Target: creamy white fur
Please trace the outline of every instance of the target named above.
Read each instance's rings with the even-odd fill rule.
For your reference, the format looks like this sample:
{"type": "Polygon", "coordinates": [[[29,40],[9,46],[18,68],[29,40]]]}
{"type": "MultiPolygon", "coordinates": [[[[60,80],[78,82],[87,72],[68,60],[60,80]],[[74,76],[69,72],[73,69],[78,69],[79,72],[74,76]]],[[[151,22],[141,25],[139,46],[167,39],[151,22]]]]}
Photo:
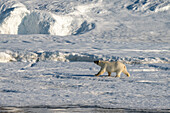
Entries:
{"type": "Polygon", "coordinates": [[[94,61],[94,63],[95,63],[101,67],[100,71],[95,75],[98,76],[103,74],[103,73],[107,71],[108,72],[108,76],[112,76],[111,75],[112,72],[116,72],[116,77],[120,77],[120,76],[122,72],[128,76],[129,78],[130,76],[130,75],[127,71],[127,70],[126,66],[122,63],[118,61],[111,62],[107,61],[102,61],[98,60],[100,61],[94,61]]]}

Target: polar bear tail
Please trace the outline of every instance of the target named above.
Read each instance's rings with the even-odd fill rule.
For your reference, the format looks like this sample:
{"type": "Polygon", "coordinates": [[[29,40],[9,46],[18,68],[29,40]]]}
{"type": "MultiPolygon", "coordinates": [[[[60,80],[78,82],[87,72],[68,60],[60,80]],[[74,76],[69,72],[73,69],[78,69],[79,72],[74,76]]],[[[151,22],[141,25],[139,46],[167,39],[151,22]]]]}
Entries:
{"type": "Polygon", "coordinates": [[[123,73],[129,77],[130,77],[130,75],[127,70],[126,66],[124,66],[124,68],[123,73]]]}

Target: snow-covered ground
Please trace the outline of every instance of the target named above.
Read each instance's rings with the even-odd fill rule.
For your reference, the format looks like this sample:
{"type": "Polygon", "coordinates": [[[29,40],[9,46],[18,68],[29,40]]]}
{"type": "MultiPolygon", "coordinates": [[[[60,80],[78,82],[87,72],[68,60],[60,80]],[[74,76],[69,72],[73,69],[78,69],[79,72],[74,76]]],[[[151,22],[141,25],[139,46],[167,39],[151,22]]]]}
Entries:
{"type": "Polygon", "coordinates": [[[0,106],[12,106],[16,107],[33,106],[52,106],[58,106],[58,108],[73,108],[77,107],[84,108],[115,108],[138,109],[152,109],[161,112],[165,109],[169,113],[170,97],[169,83],[170,67],[170,0],[79,0],[39,0],[35,1],[31,0],[2,0],[0,3],[0,106]],[[93,76],[98,72],[100,68],[92,62],[96,60],[122,61],[126,66],[131,76],[129,78],[122,74],[120,78],[115,78],[115,73],[112,73],[112,77],[108,77],[106,73],[100,77],[93,76]]]}

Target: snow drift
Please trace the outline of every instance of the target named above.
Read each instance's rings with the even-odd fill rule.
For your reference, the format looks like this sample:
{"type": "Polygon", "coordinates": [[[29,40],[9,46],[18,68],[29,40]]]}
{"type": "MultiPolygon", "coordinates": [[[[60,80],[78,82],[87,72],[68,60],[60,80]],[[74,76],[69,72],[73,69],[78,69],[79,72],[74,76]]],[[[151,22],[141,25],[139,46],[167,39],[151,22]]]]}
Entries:
{"type": "Polygon", "coordinates": [[[97,60],[120,61],[127,64],[141,64],[158,63],[169,63],[169,58],[150,57],[125,57],[111,56],[103,55],[103,56],[95,54],[81,53],[63,52],[55,51],[57,52],[50,52],[46,51],[42,52],[37,51],[35,52],[16,52],[8,51],[6,52],[1,52],[0,55],[0,62],[9,62],[13,61],[24,62],[29,62],[46,61],[52,61],[69,62],[78,62],[76,61],[83,62],[92,62],[96,60],[97,60]]]}
{"type": "Polygon", "coordinates": [[[27,8],[21,3],[14,1],[6,1],[2,2],[1,0],[0,5],[0,12],[1,10],[0,17],[0,34],[47,34],[63,36],[69,35],[73,35],[82,34],[87,32],[90,31],[95,28],[95,23],[91,22],[90,19],[86,18],[81,15],[57,15],[49,12],[41,11],[34,11],[36,10],[31,11],[27,10],[27,8]]]}
{"type": "Polygon", "coordinates": [[[0,52],[0,62],[4,62],[5,63],[6,62],[15,61],[17,60],[10,55],[4,52],[0,52]]]}
{"type": "Polygon", "coordinates": [[[48,12],[44,12],[34,11],[29,14],[30,15],[25,16],[20,25],[19,24],[18,34],[46,34],[57,35],[61,36],[72,35],[81,34],[89,31],[95,28],[95,24],[89,22],[83,18],[78,18],[80,17],[65,15],[67,16],[61,15],[56,15],[48,12]]]}
{"type": "Polygon", "coordinates": [[[167,0],[168,1],[164,0],[135,0],[134,2],[126,7],[128,10],[132,10],[132,11],[145,13],[146,12],[155,12],[166,11],[170,9],[170,2],[167,0]]]}
{"type": "Polygon", "coordinates": [[[18,34],[18,27],[20,24],[22,20],[29,12],[24,5],[15,1],[9,1],[5,0],[7,1],[1,1],[0,4],[0,34],[18,34]]]}

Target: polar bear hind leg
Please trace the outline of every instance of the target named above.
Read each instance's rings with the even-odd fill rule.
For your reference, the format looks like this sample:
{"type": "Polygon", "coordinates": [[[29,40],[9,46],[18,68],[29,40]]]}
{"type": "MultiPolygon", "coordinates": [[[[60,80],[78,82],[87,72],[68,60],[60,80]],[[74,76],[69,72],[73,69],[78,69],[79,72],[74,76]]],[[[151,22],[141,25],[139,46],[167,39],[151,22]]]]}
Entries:
{"type": "Polygon", "coordinates": [[[120,77],[120,76],[122,72],[122,70],[118,70],[117,72],[116,70],[116,77],[120,77]]]}
{"type": "Polygon", "coordinates": [[[111,76],[111,72],[108,72],[108,76],[111,76]]]}
{"type": "Polygon", "coordinates": [[[126,65],[125,67],[124,65],[124,70],[122,72],[129,77],[130,77],[130,75],[127,71],[126,65]]]}

